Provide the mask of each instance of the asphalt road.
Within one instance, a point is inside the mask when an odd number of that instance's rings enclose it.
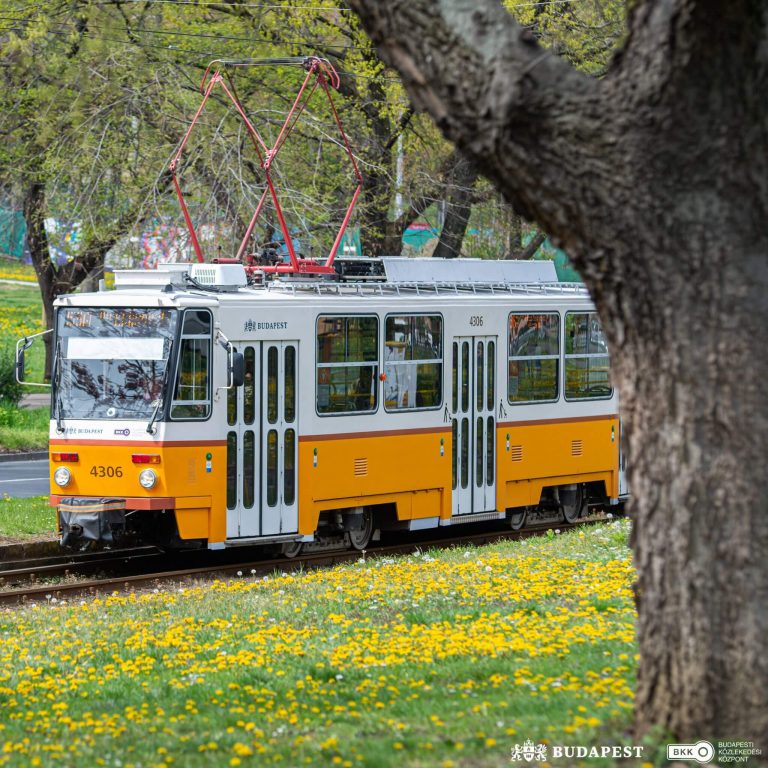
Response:
[[[48,496],[49,490],[48,459],[38,459],[36,460],[25,460],[0,462],[0,499],[5,495],[17,498],[26,498],[34,496]]]

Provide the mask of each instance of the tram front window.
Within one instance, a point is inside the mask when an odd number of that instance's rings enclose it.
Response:
[[[61,308],[57,316],[57,340],[53,377],[55,410],[61,419],[128,419],[147,420],[151,418],[167,382],[166,372],[178,321],[178,312],[174,309],[146,308]]]

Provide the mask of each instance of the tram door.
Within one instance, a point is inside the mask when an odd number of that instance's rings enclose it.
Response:
[[[496,359],[497,337],[455,337],[452,344],[452,476],[452,514],[457,515],[492,511],[496,508],[495,479],[495,425],[494,406],[496,394]]]
[[[227,470],[227,538],[277,535],[296,532],[298,527],[297,484],[297,362],[298,342],[258,342],[237,348],[243,352],[245,363],[245,381],[243,386],[229,391],[228,405]]]

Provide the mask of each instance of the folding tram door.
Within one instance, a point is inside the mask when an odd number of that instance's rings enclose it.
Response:
[[[227,406],[228,431],[227,438],[227,539],[294,533],[298,531],[297,467],[298,341],[283,342],[261,342],[237,345],[245,360],[245,382],[243,386],[229,391]]]
[[[471,337],[454,337],[452,344],[452,385],[451,389],[452,425],[452,515],[459,515],[492,511],[496,509],[495,478],[495,442],[496,436],[494,406],[496,395],[496,358],[497,336],[475,336]]]

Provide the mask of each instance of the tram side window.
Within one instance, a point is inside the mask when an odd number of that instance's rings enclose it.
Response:
[[[211,408],[210,379],[211,344],[211,314],[204,310],[189,310],[185,313],[180,344],[180,352],[170,418],[177,420],[205,419],[209,417]]]
[[[443,342],[442,337],[442,316],[409,315],[405,316],[388,316],[385,321],[384,371],[385,377],[384,404],[387,411],[438,408],[442,401]]]
[[[559,357],[559,329],[560,319],[558,313],[510,314],[509,320],[508,383],[508,399],[511,404],[551,401],[558,399]]]
[[[566,314],[565,325],[566,330],[565,349],[565,395],[567,400],[580,399],[611,398],[613,391],[610,380],[609,353],[599,319],[596,313],[579,313],[571,312]]]
[[[317,413],[321,414],[362,413],[375,411],[377,407],[378,379],[378,318],[374,316],[320,316],[317,321],[316,394]]]

